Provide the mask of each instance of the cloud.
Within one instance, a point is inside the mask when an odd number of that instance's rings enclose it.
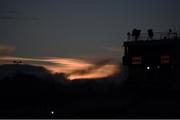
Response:
[[[106,64],[108,65],[104,65],[100,67],[99,67],[96,69],[95,69],[88,71],[87,69],[83,70],[80,70],[82,71],[77,73],[77,70],[75,74],[74,72],[69,75],[68,77],[70,80],[85,79],[95,79],[109,77],[114,75],[119,72],[120,68],[119,69],[118,65],[114,64]]]
[[[117,63],[113,63],[111,60],[103,60],[96,62],[91,62],[86,60],[74,58],[70,58],[52,57],[32,58],[14,57],[10,57],[6,56],[8,57],[2,57],[0,58],[0,62],[2,61],[6,61],[6,63],[12,63],[12,61],[17,60],[21,60],[23,63],[35,65],[44,67],[53,73],[63,73],[67,75],[68,79],[72,80],[79,79],[89,79],[102,78],[110,76],[116,73],[119,71],[119,67]]]
[[[0,16],[0,19],[3,20],[17,20],[30,21],[34,21],[41,20],[39,18],[35,17],[21,17],[7,16]]]
[[[75,70],[69,74],[72,75],[84,75],[95,72],[100,69],[102,69],[105,65],[107,68],[107,65],[112,65],[110,64],[111,60],[107,59],[106,60],[102,60],[94,63],[90,66],[85,68],[85,69]]]
[[[6,45],[0,45],[0,56],[9,56],[11,54],[15,51],[15,47],[14,46]]]

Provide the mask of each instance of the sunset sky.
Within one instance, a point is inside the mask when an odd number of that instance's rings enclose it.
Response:
[[[178,32],[180,28],[180,0],[0,0],[0,58],[6,58],[3,56],[8,56],[8,59],[4,60],[1,59],[0,63],[4,63],[12,57],[20,57],[26,59],[26,61],[31,58],[30,62],[41,65],[46,66],[50,69],[55,71],[60,69],[64,72],[70,71],[65,69],[74,69],[74,65],[78,64],[79,66],[75,66],[76,69],[80,69],[80,66],[87,67],[92,66],[98,61],[106,59],[110,59],[113,61],[121,61],[121,57],[123,53],[122,45],[124,40],[126,40],[126,33],[130,31],[131,32],[133,28],[138,28],[145,32],[150,28],[154,29],[154,31],[161,32],[167,31],[170,27],[173,30]],[[109,62],[102,67],[106,67],[113,71],[117,71],[112,65],[116,65],[116,63]],[[63,60],[68,61],[66,68],[58,65],[63,64]],[[54,65],[54,60],[52,63],[52,59],[61,62]],[[103,71],[104,75],[111,74]]]

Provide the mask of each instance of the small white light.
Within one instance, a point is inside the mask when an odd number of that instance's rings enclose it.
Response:
[[[147,70],[150,70],[150,67],[148,65]]]
[[[160,69],[160,66],[157,66],[158,69]]]
[[[54,111],[51,111],[51,114],[54,114]]]

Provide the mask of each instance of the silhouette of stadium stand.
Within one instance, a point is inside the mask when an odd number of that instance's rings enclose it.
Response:
[[[171,85],[176,80],[178,80],[179,62],[179,56],[178,52],[179,50],[180,38],[177,33],[173,33],[171,29],[166,33],[153,33],[152,29],[149,29],[148,32],[140,35],[137,31],[137,37],[135,33],[136,33],[135,28],[132,33],[132,36],[129,32],[128,35],[128,41],[124,41],[124,48],[123,65],[128,67],[129,80],[131,80],[135,83],[141,87],[165,88],[166,88]]]

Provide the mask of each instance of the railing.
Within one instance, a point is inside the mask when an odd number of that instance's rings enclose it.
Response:
[[[149,37],[148,33],[141,33],[137,40],[162,40],[165,39],[163,40],[170,39],[175,39],[180,38],[180,35],[176,34],[178,33],[169,33],[161,32],[158,32],[154,33],[153,37]],[[128,42],[129,41],[135,41],[135,36],[129,35],[127,37]]]

